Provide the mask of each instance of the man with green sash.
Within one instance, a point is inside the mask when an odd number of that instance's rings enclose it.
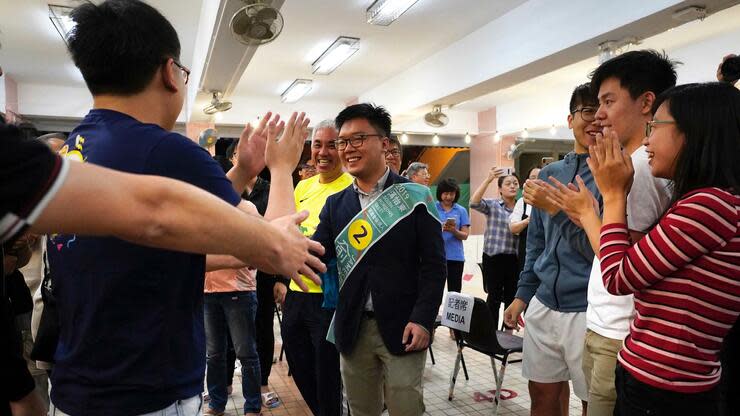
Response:
[[[378,416],[386,403],[390,415],[420,415],[424,412],[422,377],[431,334],[441,301],[446,277],[445,255],[440,223],[432,195],[426,187],[412,183],[394,173],[386,166],[385,155],[388,149],[391,126],[390,116],[384,108],[366,104],[358,104],[346,108],[335,118],[339,136],[335,144],[344,167],[355,178],[351,186],[328,198],[320,215],[320,222],[312,238],[326,247],[325,261],[336,259],[339,289],[336,312],[328,336],[340,352],[341,371],[352,416]]]

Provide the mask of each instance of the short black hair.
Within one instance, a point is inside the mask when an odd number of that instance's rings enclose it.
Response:
[[[215,144],[215,155],[217,155],[229,157],[228,151],[229,149],[235,141],[235,139],[222,137],[217,140]],[[233,156],[233,149],[232,154]]]
[[[390,137],[391,129],[391,117],[387,110],[382,106],[376,106],[370,103],[361,103],[353,105],[347,107],[338,114],[335,120],[337,131],[340,131],[345,122],[355,119],[366,119],[369,123],[377,132],[385,137]]]
[[[454,178],[445,178],[438,183],[436,192],[436,196],[437,200],[441,201],[442,194],[448,192],[455,192],[454,203],[458,202],[460,195],[460,190],[459,186]]]
[[[687,84],[672,88],[659,95],[653,106],[654,113],[661,104],[667,103],[668,111],[675,120],[677,129],[685,135],[685,143],[676,160],[673,181],[674,200],[678,200],[684,195],[699,188],[708,187],[716,187],[731,191],[736,194],[740,191],[740,165],[736,160],[740,152],[740,91],[730,84],[714,82],[701,84]]]
[[[720,68],[721,73],[724,81],[733,84],[740,80],[740,56],[736,56],[725,59]]]
[[[396,135],[390,135],[392,136],[388,136],[389,142],[391,144],[395,144],[402,153],[403,150],[402,145]]]
[[[633,100],[646,92],[651,91],[657,96],[669,88],[675,86],[677,78],[675,67],[679,62],[670,60],[665,53],[661,53],[655,50],[650,49],[644,50],[630,51],[617,56],[603,63],[591,73],[591,85],[594,95],[598,96],[598,92],[602,83],[606,80],[613,77],[619,80],[620,86],[628,90]]]
[[[569,106],[569,111],[572,115],[579,105],[583,107],[586,106],[598,106],[598,100],[596,96],[593,92],[590,86],[590,83],[583,83],[585,84],[578,85],[573,91],[571,95]]]
[[[127,96],[142,92],[150,82],[158,68],[169,58],[178,60],[180,55],[180,44],[177,33],[169,21],[154,8],[139,0],[107,0],[98,5],[88,1],[73,10],[69,16],[77,23],[67,40],[69,51],[75,64],[80,70],[89,90],[93,95],[108,94]]]

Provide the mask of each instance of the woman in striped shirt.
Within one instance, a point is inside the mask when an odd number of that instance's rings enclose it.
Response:
[[[719,354],[724,338],[735,323],[740,311],[740,164],[736,159],[740,154],[740,91],[726,84],[712,83],[679,86],[667,91],[655,100],[653,120],[647,124],[645,144],[649,155],[652,175],[673,180],[675,201],[654,228],[636,244],[632,244],[626,225],[625,203],[633,172],[630,156],[625,155],[613,133],[597,140],[597,145],[592,147],[589,163],[604,201],[603,227],[587,189],[579,181],[581,191],[557,184],[559,191],[553,198],[567,212],[582,223],[595,250],[599,249],[604,283],[609,292],[616,295],[634,294],[636,314],[620,354],[616,375],[617,403],[614,415],[717,415],[718,385],[721,373]]]

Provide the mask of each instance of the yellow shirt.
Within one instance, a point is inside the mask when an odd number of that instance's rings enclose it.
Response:
[[[309,237],[313,235],[319,223],[319,215],[328,197],[343,190],[351,184],[353,180],[352,176],[345,172],[336,179],[329,183],[319,183],[320,175],[316,175],[308,179],[300,181],[295,188],[294,195],[297,211],[308,210],[310,215],[300,226],[302,233]],[[321,287],[317,285],[303,275],[302,277],[309,289],[309,293],[322,293]],[[290,285],[290,289],[294,291],[302,291],[295,282],[291,281]]]

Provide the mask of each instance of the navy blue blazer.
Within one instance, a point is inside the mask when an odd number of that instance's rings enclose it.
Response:
[[[358,335],[368,291],[372,294],[374,313],[382,339],[390,353],[398,355],[405,353],[402,341],[404,329],[409,322],[420,324],[431,332],[441,303],[446,277],[446,258],[440,223],[426,212],[426,207],[419,205],[414,211],[395,226],[367,252],[348,278],[340,293],[335,316],[335,334],[337,350],[346,354],[352,351]],[[361,209],[358,194],[351,185],[342,191],[328,198],[320,214],[320,222],[312,238],[326,248],[325,261],[336,257],[334,239]],[[384,189],[395,183],[410,182],[390,171]]]

